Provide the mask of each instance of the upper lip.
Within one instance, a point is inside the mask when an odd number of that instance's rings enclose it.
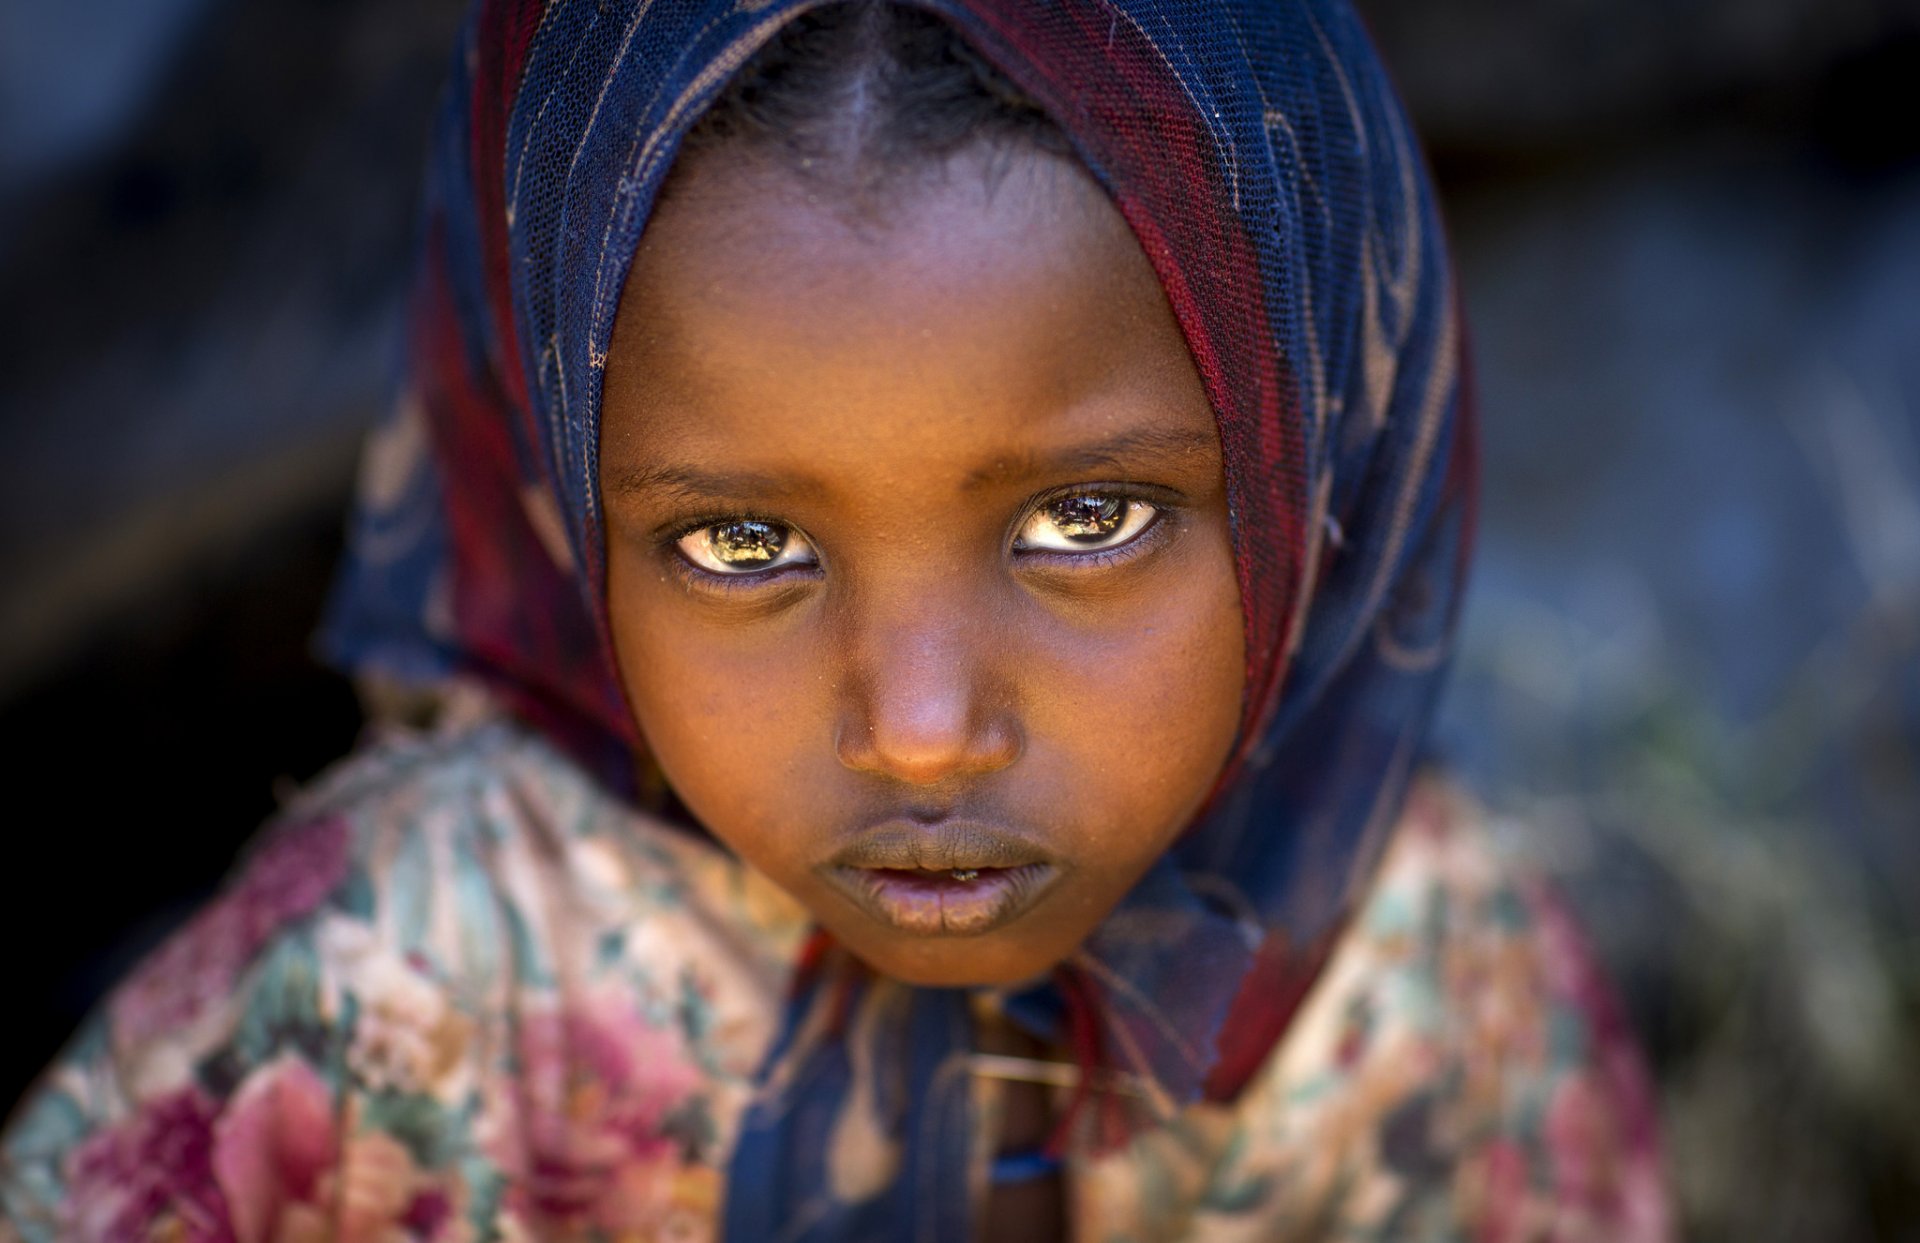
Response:
[[[1049,862],[1049,853],[1026,835],[995,824],[969,819],[944,819],[928,822],[905,818],[882,821],[861,831],[829,860],[829,866],[844,868],[933,871],[1007,869]]]

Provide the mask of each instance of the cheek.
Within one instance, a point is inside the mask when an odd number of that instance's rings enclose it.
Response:
[[[765,863],[766,843],[793,839],[779,830],[783,813],[791,811],[808,777],[804,756],[810,739],[817,742],[820,712],[813,695],[816,680],[806,675],[806,655],[779,626],[712,626],[690,619],[682,591],[672,582],[644,581],[609,565],[609,617],[622,678],[637,724],[653,757],[694,815],[742,855]]]
[[[1243,624],[1230,550],[1223,532],[1205,541],[1203,555],[1183,560],[1177,570],[1162,577],[1128,611],[1137,621],[1126,626],[1111,618],[1094,636],[1068,637],[1036,663],[1035,676],[1050,685],[1052,708],[1033,722],[1033,741],[1054,753],[1073,788],[1063,794],[1097,813],[1085,822],[1105,826],[1105,846],[1118,865],[1141,867],[1166,848],[1196,812],[1224,766],[1238,729],[1245,675]]]

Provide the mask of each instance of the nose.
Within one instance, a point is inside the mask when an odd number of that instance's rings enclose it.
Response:
[[[846,639],[852,657],[843,685],[843,708],[834,743],[839,761],[848,768],[918,786],[929,786],[994,772],[1015,762],[1022,748],[1021,729],[1005,672],[1008,666],[1007,646],[987,619],[976,618],[979,601],[923,596],[905,607],[879,608],[849,621]]]

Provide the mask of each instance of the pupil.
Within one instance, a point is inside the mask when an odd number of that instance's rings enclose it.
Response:
[[[1089,495],[1065,498],[1051,505],[1049,516],[1062,535],[1078,541],[1095,542],[1112,534],[1122,523],[1128,503],[1119,497]]]
[[[718,559],[729,564],[770,562],[781,552],[786,541],[785,529],[772,524],[754,521],[735,521],[717,525],[710,531],[709,542]]]

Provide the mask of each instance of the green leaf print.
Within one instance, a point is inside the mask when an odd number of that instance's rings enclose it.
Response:
[[[389,912],[400,950],[409,953],[422,950],[430,922],[435,885],[429,844],[425,832],[415,831],[404,835],[389,866],[388,899],[391,908]]]
[[[457,1143],[447,1110],[434,1097],[416,1093],[381,1092],[367,1095],[361,1122],[365,1130],[386,1132],[407,1149],[418,1166],[426,1170],[442,1169],[455,1155]]]
[[[329,1028],[319,1009],[319,964],[309,935],[286,935],[271,944],[256,966],[233,1038],[233,1051],[243,1064],[255,1065],[270,1059],[275,1052],[291,1047],[304,1051],[315,1061],[323,1060],[329,1041]]]
[[[522,913],[512,904],[501,904],[498,908],[506,924],[516,980],[524,987],[552,989],[556,986],[551,972],[541,958],[534,939]]]

